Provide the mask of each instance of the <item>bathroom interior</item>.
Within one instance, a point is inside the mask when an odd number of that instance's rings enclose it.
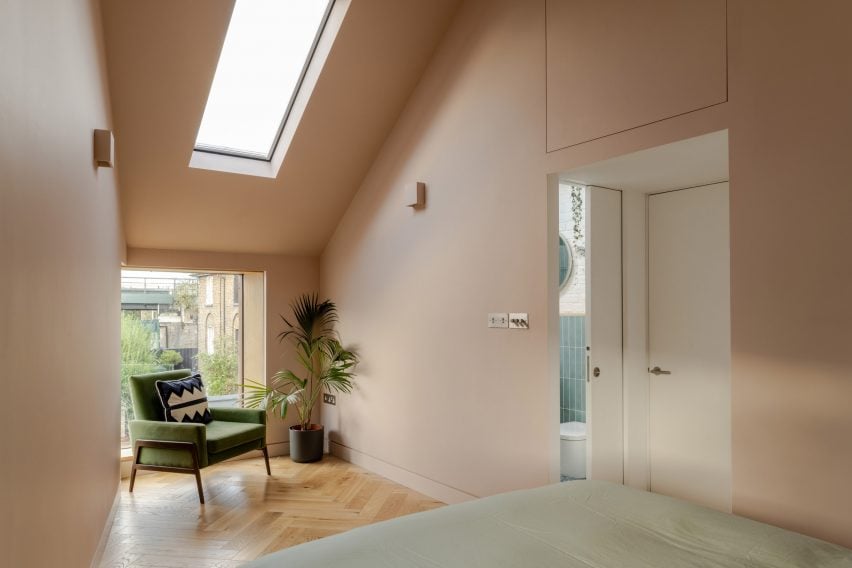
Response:
[[[585,201],[586,189],[582,186],[565,183],[559,183],[559,284],[560,336],[560,412],[560,476],[562,481],[586,478],[586,295]]]

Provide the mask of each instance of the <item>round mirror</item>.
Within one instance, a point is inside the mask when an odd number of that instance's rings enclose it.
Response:
[[[571,276],[573,268],[573,257],[571,248],[569,244],[561,234],[559,236],[559,290],[563,289],[568,282]]]

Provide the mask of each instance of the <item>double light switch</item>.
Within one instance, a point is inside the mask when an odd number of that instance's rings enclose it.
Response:
[[[529,329],[529,318],[528,313],[488,313],[488,327],[492,328]]]

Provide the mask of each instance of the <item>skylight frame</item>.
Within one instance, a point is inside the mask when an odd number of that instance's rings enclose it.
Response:
[[[283,115],[269,150],[264,154],[221,146],[205,145],[196,143],[193,148],[195,152],[270,163],[275,153],[297,97],[301,91],[305,77],[312,63],[318,45],[323,35],[336,0],[328,0],[326,7],[295,86],[291,94]],[[211,92],[213,84],[211,80]],[[210,94],[208,92],[208,101]]]

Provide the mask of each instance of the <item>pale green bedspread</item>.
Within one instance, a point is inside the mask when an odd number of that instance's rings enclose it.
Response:
[[[605,482],[577,481],[504,494],[386,521],[280,551],[246,565],[255,568],[345,567],[349,568],[418,567],[463,567],[468,568],[551,567],[604,568],[728,567],[771,568],[804,567],[852,567],[852,550],[761,523],[697,506],[682,501]]]

